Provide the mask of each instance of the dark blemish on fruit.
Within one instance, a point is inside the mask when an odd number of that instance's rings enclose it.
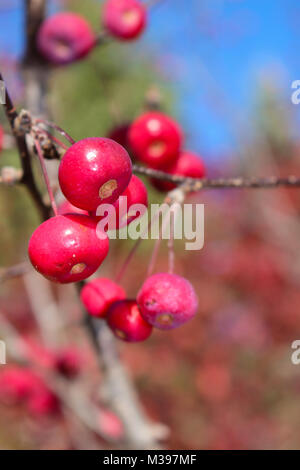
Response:
[[[99,191],[99,195],[101,199],[105,199],[111,196],[118,186],[117,181],[114,179],[107,181],[106,183],[102,185]]]

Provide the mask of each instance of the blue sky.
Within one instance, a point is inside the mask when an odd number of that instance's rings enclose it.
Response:
[[[287,105],[291,107],[299,121],[299,111],[290,102],[292,80],[300,79],[300,58],[298,50],[300,31],[300,5],[298,0],[162,0],[161,4],[152,9],[148,31],[137,47],[144,52],[145,45],[174,87],[180,98],[178,102],[178,116],[183,123],[187,133],[188,146],[216,158],[230,153],[235,150],[235,133],[231,124],[231,111],[251,122],[252,108],[258,85],[262,78],[267,76],[272,83],[280,88]],[[21,51],[22,43],[22,0],[0,0],[0,6],[9,5],[10,9],[0,9],[0,53],[15,54]],[[224,100],[226,104],[225,108],[219,104]]]

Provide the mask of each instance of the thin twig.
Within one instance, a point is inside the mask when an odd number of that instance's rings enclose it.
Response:
[[[75,140],[63,129],[59,126],[52,122],[42,119],[36,119],[35,122],[38,123],[43,124],[46,126],[54,129],[67,139],[71,144],[75,144]]]
[[[0,268],[0,284],[8,280],[16,278],[21,277],[33,268],[31,266],[28,262],[23,262],[18,264],[11,266],[7,268]]]
[[[15,124],[16,120],[18,117],[18,113],[15,108],[8,92],[7,87],[5,87],[5,103],[3,104],[5,112],[15,138],[23,171],[21,182],[28,190],[42,218],[47,219],[49,215],[49,208],[44,203],[41,195],[35,182],[31,164],[31,157],[28,148],[25,135],[17,131]],[[0,80],[4,80],[0,71]]]
[[[54,215],[58,216],[58,211],[53,192],[48,175],[47,169],[45,163],[41,147],[39,142],[36,138],[34,141],[38,156],[41,166],[45,182],[49,196]]]
[[[282,186],[291,188],[300,187],[300,177],[294,176],[293,175],[283,178],[274,176],[266,177],[239,177],[210,179],[197,179],[186,177],[179,175],[174,175],[149,168],[142,167],[137,165],[133,165],[133,171],[139,174],[143,174],[160,180],[172,182],[179,185],[183,185],[186,192],[193,192],[205,189],[233,189],[254,188],[270,189]]]

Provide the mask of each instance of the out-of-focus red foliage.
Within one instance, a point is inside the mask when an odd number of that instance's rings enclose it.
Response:
[[[191,196],[191,201],[205,203],[206,223],[206,240],[204,249],[198,252],[186,251],[182,242],[176,242],[176,272],[191,281],[199,297],[199,312],[194,320],[177,330],[166,332],[155,330],[149,341],[134,345],[120,345],[123,358],[137,384],[141,398],[150,416],[154,419],[167,425],[171,431],[166,447],[193,449],[231,449],[298,448],[300,433],[298,406],[300,386],[300,369],[291,364],[291,343],[300,336],[300,274],[297,268],[296,253],[299,234],[288,232],[281,233],[281,217],[289,217],[293,222],[300,211],[300,191],[276,189],[266,197],[266,192],[253,193],[248,191],[214,192]],[[44,347],[37,338],[36,327],[31,319],[28,305],[11,294],[5,300],[5,311],[26,340],[29,359],[46,371],[60,371],[66,380],[80,377],[83,372],[92,380],[91,391],[102,381],[96,378],[92,355],[83,344],[84,362],[77,349],[64,349],[54,352]],[[27,429],[34,446],[41,448],[73,448],[62,414],[53,415],[48,423],[47,433],[39,433],[43,421],[35,417],[55,408],[55,398],[44,390],[33,402],[29,400],[26,410],[10,400],[11,407],[1,394],[0,416],[13,416],[22,433]],[[141,251],[127,271],[125,286],[130,296],[134,296],[139,289],[147,270],[146,253]],[[99,404],[99,429],[113,441],[121,439],[124,431],[119,418]],[[157,272],[167,270],[167,250],[162,250],[156,268]],[[25,394],[23,385],[14,379],[12,397],[17,398]],[[112,270],[121,258],[116,249],[115,259],[111,260]],[[278,217],[275,222],[265,215],[265,209],[271,209],[273,218]],[[0,380],[4,380],[7,368],[0,368]],[[65,437],[59,444],[52,434]],[[83,341],[84,330],[77,339],[77,345]],[[288,173],[295,173],[297,169],[290,164]]]

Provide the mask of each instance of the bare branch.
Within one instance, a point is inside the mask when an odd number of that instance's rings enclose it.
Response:
[[[18,119],[19,115],[14,106],[6,86],[5,91],[5,103],[3,104],[7,118],[10,124],[13,133],[16,140],[17,147],[19,152],[20,160],[22,165],[23,173],[20,183],[24,184],[27,188],[39,212],[43,219],[48,218],[49,214],[49,209],[43,202],[42,198],[35,181],[32,169],[31,163],[31,159],[27,144],[25,135],[18,132],[15,126],[15,121]],[[4,80],[2,75],[0,72],[0,80]]]
[[[210,179],[198,179],[190,178],[179,175],[173,175],[160,171],[149,168],[141,167],[137,165],[133,165],[133,171],[139,174],[143,174],[153,178],[174,183],[183,186],[185,192],[192,192],[204,189],[223,189],[264,188],[269,189],[282,186],[291,188],[300,187],[300,177],[294,176],[290,176],[283,178],[274,176],[266,177],[239,177]]]
[[[20,277],[27,273],[28,272],[32,269],[30,264],[27,262],[23,262],[7,268],[0,268],[0,284],[8,280]]]
[[[168,429],[164,426],[159,424],[151,423],[146,416],[140,404],[137,394],[127,373],[120,360],[115,338],[105,322],[100,320],[96,320],[87,315],[86,322],[98,354],[101,367],[103,368],[105,380],[105,398],[113,409],[122,420],[125,427],[126,436],[126,440],[128,447],[136,449],[159,449],[159,440],[165,439],[168,433]]]

